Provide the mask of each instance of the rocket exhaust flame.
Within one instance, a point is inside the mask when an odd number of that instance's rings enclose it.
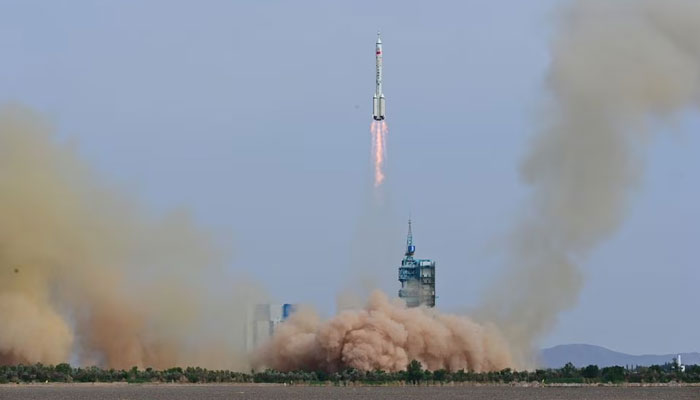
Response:
[[[385,121],[373,121],[371,125],[372,141],[372,154],[374,165],[374,187],[379,187],[385,179],[384,166],[386,147],[386,137],[388,133],[388,127]]]

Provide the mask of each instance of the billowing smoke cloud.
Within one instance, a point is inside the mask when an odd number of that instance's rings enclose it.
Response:
[[[280,326],[271,340],[260,349],[257,361],[258,367],[265,366],[280,370],[314,370],[337,371],[348,367],[364,370],[376,370],[395,371],[404,370],[409,362],[415,359],[431,370],[443,368],[454,370],[462,369],[478,371],[499,370],[513,365],[506,343],[493,325],[480,325],[464,317],[441,314],[434,310],[423,308],[406,308],[402,301],[392,302],[381,292],[375,290],[364,310],[345,310],[327,322],[322,322],[312,310],[301,310]]]
[[[253,301],[260,301],[260,291],[248,282],[230,279],[225,270],[228,255],[213,245],[212,237],[198,228],[186,213],[178,212],[158,218],[148,214],[130,197],[108,188],[71,149],[57,144],[48,126],[29,111],[15,107],[0,109],[0,363],[31,362],[57,363],[78,359],[81,363],[123,368],[134,366],[166,367],[189,364],[220,368],[245,368],[247,364],[243,350],[245,307]],[[220,282],[233,282],[233,288]]]
[[[651,124],[696,105],[700,94],[700,3],[696,0],[579,0],[571,2],[559,24],[552,47],[552,60],[547,83],[551,96],[551,103],[544,113],[542,126],[522,167],[522,178],[532,189],[532,198],[520,223],[514,231],[507,275],[490,292],[483,311],[490,316],[498,315],[510,343],[518,349],[520,361],[526,361],[536,340],[552,328],[559,312],[575,305],[582,285],[582,275],[578,268],[588,257],[592,249],[616,231],[624,220],[627,206],[642,173],[644,151]]]

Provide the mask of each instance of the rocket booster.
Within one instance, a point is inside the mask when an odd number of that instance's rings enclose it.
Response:
[[[376,89],[373,98],[373,119],[378,121],[385,119],[385,98],[382,91],[383,69],[383,55],[382,44],[379,32],[378,34],[375,50],[376,56]]]

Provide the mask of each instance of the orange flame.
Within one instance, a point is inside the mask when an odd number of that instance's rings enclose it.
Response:
[[[373,121],[371,126],[372,140],[372,153],[373,157],[375,174],[374,185],[376,187],[380,186],[385,179],[385,175],[383,169],[383,164],[385,159],[386,139],[388,131],[388,127],[385,121]]]

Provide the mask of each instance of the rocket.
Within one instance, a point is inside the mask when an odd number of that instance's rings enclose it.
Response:
[[[382,91],[383,67],[383,57],[382,44],[379,31],[378,31],[376,44],[375,48],[376,52],[376,89],[373,98],[373,119],[379,121],[385,119],[385,98]]]

